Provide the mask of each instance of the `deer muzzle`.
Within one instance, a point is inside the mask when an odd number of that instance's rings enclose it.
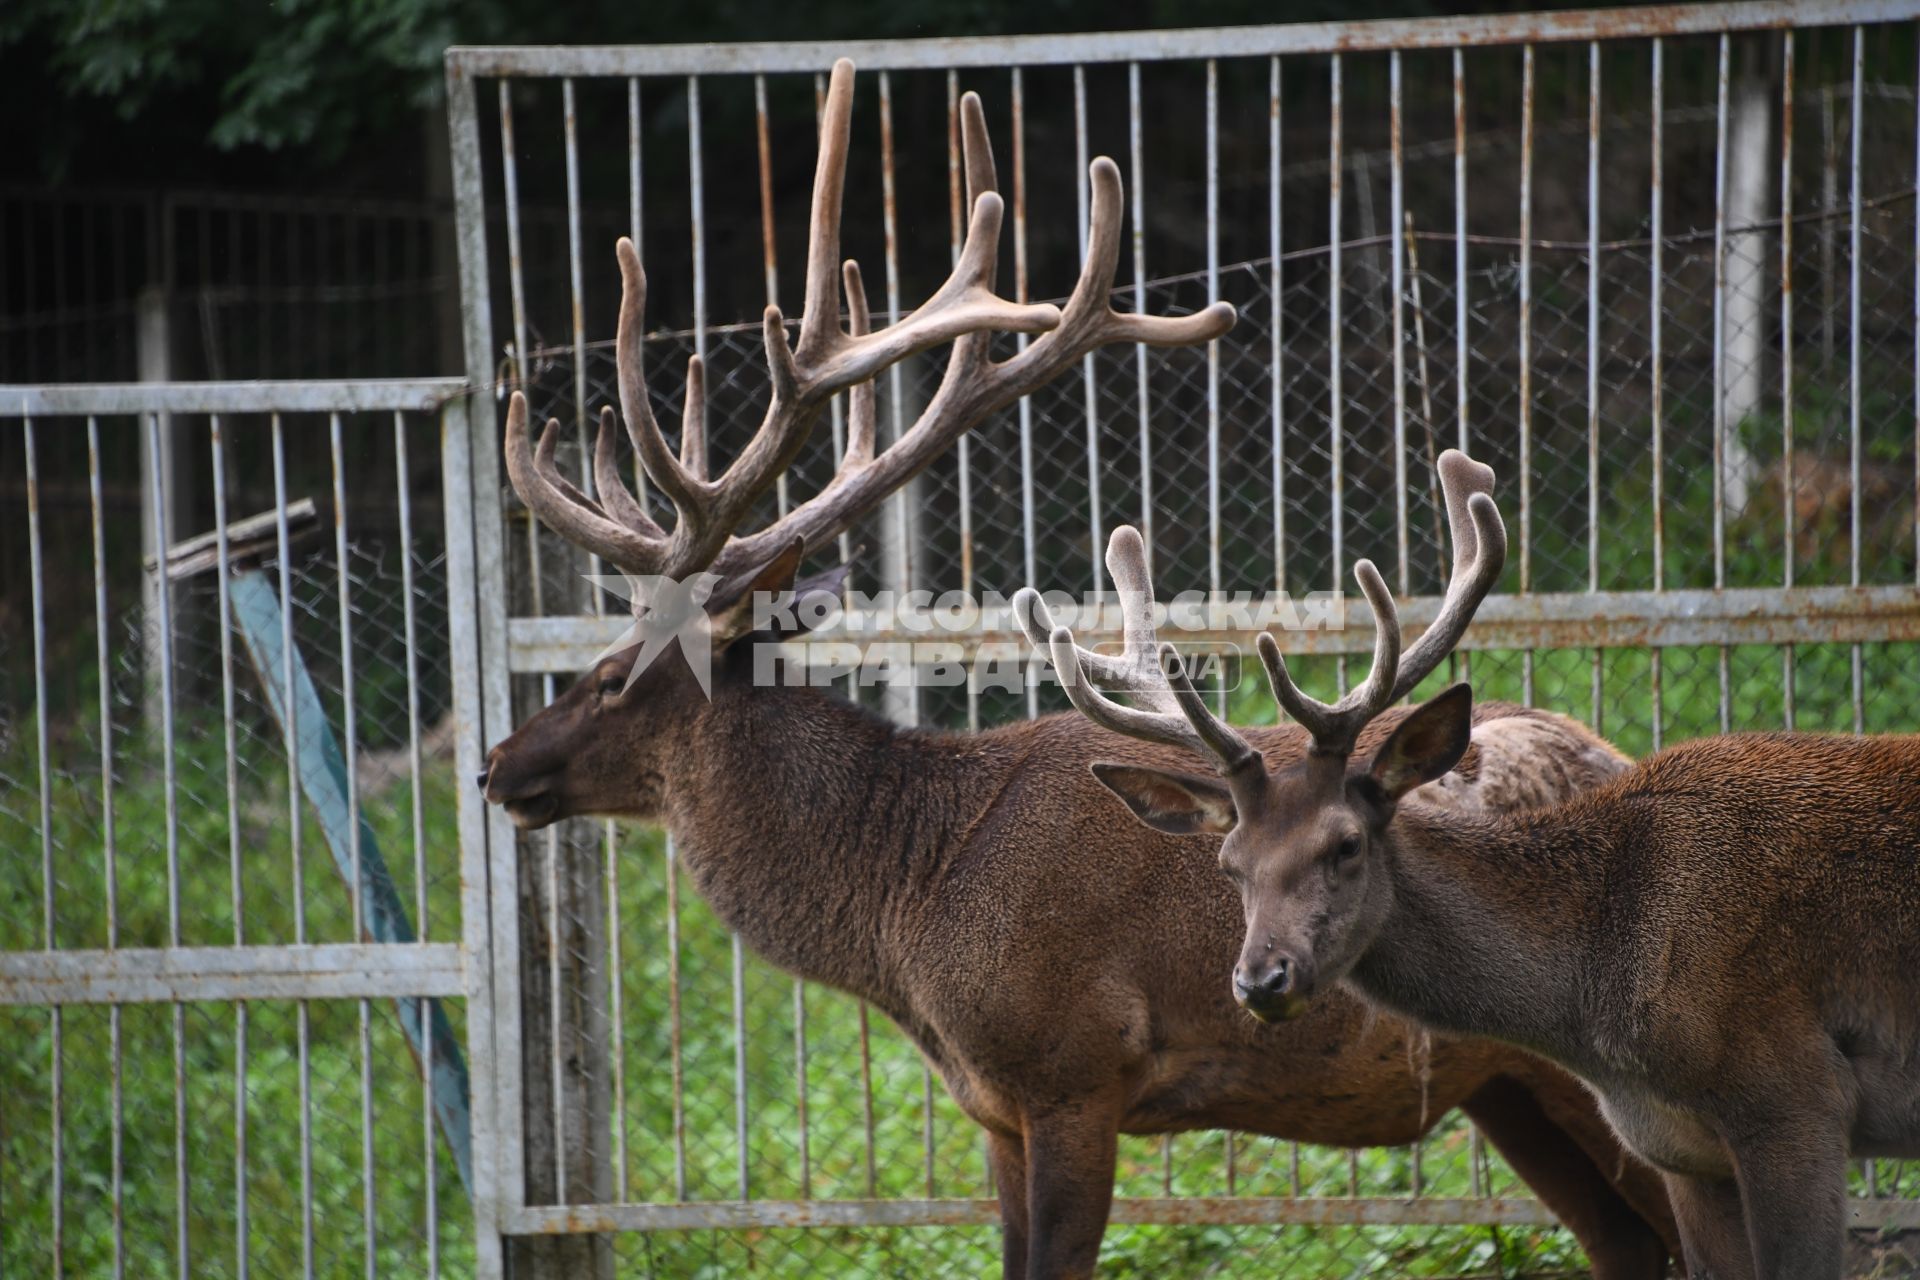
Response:
[[[494,748],[488,755],[486,766],[477,776],[476,780],[486,800],[502,806],[516,826],[523,830],[534,830],[547,826],[560,817],[560,797],[552,785],[554,777],[547,773],[517,776],[511,760],[503,754],[503,745]]]
[[[1280,951],[1267,951],[1254,961],[1244,959],[1234,968],[1233,990],[1237,1003],[1262,1022],[1279,1022],[1295,1018],[1306,1010],[1312,991],[1311,967],[1300,958]]]

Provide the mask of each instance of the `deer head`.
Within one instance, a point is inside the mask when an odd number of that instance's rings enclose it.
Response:
[[[527,401],[516,391],[507,416],[505,449],[510,482],[531,511],[551,529],[620,570],[631,582],[636,644],[608,657],[491,752],[479,784],[525,829],[579,814],[654,818],[662,804],[660,758],[708,703],[692,668],[711,669],[717,685],[747,679],[756,595],[839,590],[834,575],[795,584],[807,548],[821,546],[904,484],[970,428],[1110,343],[1190,346],[1220,337],[1234,322],[1234,308],[1220,301],[1189,317],[1115,312],[1109,301],[1118,259],[1123,201],[1118,168],[1104,156],[1091,164],[1088,247],[1079,280],[1064,306],[1016,304],[993,292],[1003,209],[979,98],[970,92],[961,101],[962,144],[971,215],[962,249],[946,282],[920,306],[883,330],[872,330],[859,267],[839,260],[840,222],[853,92],[853,64],[843,59],[834,65],[824,106],[810,220],[803,315],[792,343],[780,309],[768,306],[762,324],[772,395],[760,426],[721,475],[709,477],[702,362],[689,360],[677,457],[650,410],[640,356],[647,279],[631,240],[616,244],[623,288],[616,340],[621,415],[640,465],[675,510],[671,529],[658,525],[626,485],[619,468],[614,412],[602,409],[593,462],[595,495],[582,492],[554,464],[559,423],[550,420],[536,445],[529,437]],[[842,390],[849,394],[849,435],[841,465],[826,487],[761,529],[741,533],[742,522],[797,456],[823,409]],[[920,417],[884,450],[876,449],[874,378],[891,365],[942,344],[952,344],[942,380]],[[1025,349],[1000,362],[989,355],[994,333],[1035,334]]]
[[[1343,976],[1371,942],[1392,898],[1384,854],[1387,828],[1403,795],[1451,770],[1468,747],[1470,697],[1464,684],[1446,691],[1407,717],[1368,762],[1353,763],[1354,746],[1366,725],[1430,674],[1460,638],[1505,563],[1505,530],[1491,498],[1492,470],[1451,449],[1439,461],[1454,548],[1453,572],[1437,619],[1404,654],[1393,598],[1371,561],[1358,561],[1354,574],[1373,611],[1376,629],[1374,660],[1365,681],[1332,706],[1307,697],[1293,684],[1274,636],[1262,633],[1256,644],[1277,701],[1312,736],[1312,748],[1301,762],[1273,773],[1245,738],[1209,712],[1173,646],[1159,643],[1153,631],[1151,585],[1142,541],[1130,526],[1112,535],[1106,562],[1121,599],[1125,641],[1118,659],[1078,647],[1069,628],[1054,628],[1040,597],[1028,589],[1015,597],[1016,617],[1034,644],[1049,650],[1073,705],[1098,723],[1121,734],[1196,750],[1215,764],[1211,775],[1096,762],[1092,771],[1144,824],[1166,832],[1221,834],[1220,865],[1241,891],[1248,932],[1232,978],[1236,1000],[1263,1021],[1296,1017],[1317,989]],[[1115,703],[1102,689],[1127,694],[1132,705]]]

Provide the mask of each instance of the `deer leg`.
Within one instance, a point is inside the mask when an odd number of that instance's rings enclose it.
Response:
[[[1656,1280],[1665,1274],[1669,1253],[1660,1235],[1619,1193],[1583,1147],[1551,1117],[1528,1088],[1505,1076],[1491,1079],[1460,1105],[1491,1143],[1578,1240],[1587,1254],[1596,1280]]]
[[[1586,1153],[1617,1192],[1661,1238],[1673,1260],[1682,1260],[1683,1252],[1663,1176],[1658,1170],[1627,1151],[1602,1115],[1591,1092],[1575,1078],[1556,1068],[1544,1068],[1541,1072],[1518,1077],[1556,1126],[1564,1130]]]
[[[1026,1280],[1029,1245],[1028,1198],[1025,1146],[1021,1136],[988,1131],[988,1152],[998,1196],[1003,1232],[1003,1280]]]
[[[1026,1138],[1029,1243],[1026,1280],[1084,1280],[1094,1272],[1112,1198],[1117,1152],[1117,1117],[1110,1109],[1080,1107],[1029,1117]]]
[[[1763,1280],[1838,1280],[1842,1277],[1846,1219],[1845,1190],[1846,1143],[1839,1128],[1788,1127],[1777,1124],[1752,1143],[1728,1143],[1735,1158],[1740,1198],[1753,1255],[1755,1275]]]
[[[1701,1179],[1670,1173],[1666,1179],[1669,1195],[1680,1230],[1691,1280],[1752,1280],[1755,1274],[1737,1185],[1733,1182]]]

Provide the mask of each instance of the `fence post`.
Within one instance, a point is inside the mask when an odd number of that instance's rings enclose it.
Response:
[[[610,1048],[614,1029],[609,1014],[600,823],[576,818],[518,840],[518,926],[520,963],[522,1107],[524,1116],[526,1200],[528,1204],[604,1203],[612,1198]],[[590,586],[577,570],[572,550],[535,525],[538,552],[523,523],[532,515],[518,510],[509,539],[515,616],[583,614],[590,609]],[[603,1235],[512,1236],[507,1249],[511,1275],[520,1280],[611,1280],[614,1260],[610,1237]],[[545,677],[529,677],[515,681],[515,723],[539,711],[552,687]],[[536,606],[533,576],[546,566]]]
[[[1726,217],[1730,232],[1726,249],[1725,351],[1723,492],[1729,520],[1744,511],[1760,466],[1740,429],[1762,407],[1765,361],[1768,232],[1748,229],[1769,219],[1771,174],[1777,152],[1773,135],[1772,100],[1776,94],[1763,68],[1744,66],[1732,83],[1727,164],[1728,189]]]
[[[179,540],[185,496],[180,480],[192,471],[175,466],[178,453],[170,414],[155,413],[159,446],[156,456],[147,431],[139,429],[141,533],[142,562],[163,563],[167,548]],[[139,381],[162,384],[171,380],[171,346],[169,297],[163,285],[152,285],[140,291],[136,300],[136,350]],[[141,575],[143,688],[142,703],[143,723],[159,725],[162,717],[162,684],[160,676],[160,592],[166,588],[163,573]],[[165,509],[156,521],[156,490]]]

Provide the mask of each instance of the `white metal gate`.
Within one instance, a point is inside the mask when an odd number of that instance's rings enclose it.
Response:
[[[753,386],[759,306],[781,300],[782,218],[800,194],[778,182],[782,112],[843,55],[868,78],[857,125],[881,153],[868,226],[896,312],[916,270],[944,270],[960,221],[930,235],[892,193],[911,166],[957,172],[951,121],[961,88],[982,91],[1012,194],[1016,297],[1045,296],[1072,278],[1075,247],[1028,231],[1068,215],[1069,187],[1045,184],[1105,148],[1126,158],[1135,284],[1159,310],[1226,296],[1243,321],[1208,353],[1104,353],[937,463],[859,571],[886,586],[1102,589],[1102,529],[1125,517],[1146,527],[1160,580],[1181,588],[1341,587],[1355,555],[1391,560],[1413,615],[1431,607],[1440,541],[1422,496],[1427,452],[1454,443],[1495,462],[1515,531],[1516,589],[1486,602],[1466,646],[1481,687],[1583,716],[1631,750],[1731,726],[1909,727],[1920,611],[1913,522],[1873,520],[1874,491],[1899,513],[1914,508],[1917,373],[1914,65],[1890,63],[1920,4],[1845,2],[1695,5],[1583,13],[1076,36],[787,45],[454,49],[448,60],[471,376],[514,380],[543,412],[579,426],[571,461],[585,473],[586,424],[610,385],[611,254],[579,233],[585,209],[621,209],[668,303],[647,343],[656,369],[689,350]],[[673,1232],[613,1249],[632,1266],[765,1266],[780,1274],[870,1265],[834,1228],[987,1225],[997,1214],[970,1130],[922,1069],[873,1074],[888,1048],[861,1008],[758,967],[680,892],[672,851],[608,830],[518,846],[546,881],[522,897],[508,871],[513,832],[496,820],[492,849],[501,1229],[514,1233]],[[1539,1225],[1545,1214],[1457,1131],[1422,1154],[1429,1170],[1454,1162],[1457,1189],[1414,1194],[1350,1160],[1220,1138],[1125,1146],[1114,1223],[1262,1226],[1198,1272],[1241,1266],[1284,1223]],[[624,623],[549,604],[581,567],[512,509],[513,533],[480,557],[483,598],[516,598],[488,707],[507,707],[510,679],[534,682],[533,704],[615,638]],[[540,266],[516,231],[523,176],[544,154],[565,182],[573,233]],[[1741,205],[1742,62],[1768,59],[1764,203]],[[523,1038],[517,1020],[540,988],[592,991],[606,1021]],[[969,725],[1033,712],[1036,702],[967,693],[899,701],[896,714]],[[1862,1169],[1860,1223],[1914,1223],[1898,1165]],[[991,1243],[915,1246],[910,1270],[968,1272],[990,1264]],[[1176,155],[1144,145],[1183,95],[1196,133]],[[759,203],[744,217],[710,204],[719,174],[757,175],[732,185]],[[1365,631],[1295,637],[1329,659],[1369,644]],[[927,364],[880,391],[896,416],[917,401]],[[1480,94],[1512,93],[1510,130],[1486,130]],[[567,946],[520,954],[522,911]],[[474,454],[489,493],[498,438],[477,418]],[[683,120],[687,146],[662,153],[647,121]],[[827,1147],[858,1152],[839,1177],[819,1176]],[[1353,1232],[1355,1250],[1432,1235]],[[725,968],[682,997],[696,955]],[[800,469],[824,478],[834,444],[822,439]],[[716,420],[753,402],[738,388],[717,393]],[[1583,198],[1570,208],[1535,208],[1548,185]],[[564,885],[580,871],[597,882],[589,909]],[[561,1068],[597,1051],[597,1085]],[[1275,1245],[1262,1267],[1311,1266]],[[618,171],[590,161],[625,138]],[[1018,638],[989,626],[971,644]]]

